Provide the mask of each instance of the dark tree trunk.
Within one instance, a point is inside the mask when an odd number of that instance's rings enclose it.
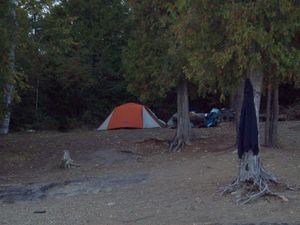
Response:
[[[265,132],[265,145],[269,147],[277,147],[278,145],[278,116],[279,112],[278,91],[278,85],[276,84],[273,86],[269,86],[268,90],[267,105],[266,115]]]
[[[271,123],[272,125],[270,131],[271,136],[270,139],[270,145],[273,147],[278,147],[278,124],[279,106],[279,94],[278,85],[276,84],[274,88],[273,94],[272,111],[272,118]]]
[[[39,99],[39,88],[40,84],[39,86],[40,81],[38,76],[36,82],[36,91],[35,95],[36,93],[35,100],[35,110],[37,116],[38,113]]]
[[[176,134],[170,146],[170,151],[181,151],[186,144],[189,145],[191,141],[191,132],[192,134],[189,113],[189,106],[188,91],[188,87],[187,80],[183,79],[178,86],[177,91],[177,129]]]
[[[240,83],[235,95],[235,102],[234,106],[235,116],[236,134],[238,134],[239,130],[239,126],[241,110],[242,106],[244,92],[244,88],[245,78],[241,79]],[[236,143],[238,143],[238,140],[236,140]],[[238,136],[239,135],[236,135],[236,139]]]
[[[265,145],[268,146],[269,146],[270,142],[270,132],[269,134],[270,129],[271,107],[272,91],[272,86],[270,85],[268,85],[267,92],[267,98],[266,113],[265,130]]]
[[[4,97],[4,102],[6,109],[6,111],[2,119],[2,121],[0,121],[0,134],[8,134],[9,130],[10,119],[11,115],[10,108],[12,101],[13,90],[13,86],[11,83],[7,83],[5,86],[4,94],[3,99]],[[15,71],[15,44],[13,39],[9,55],[10,65],[12,75]],[[16,26],[16,0],[10,0],[11,8],[11,18],[15,26],[13,27],[12,25],[13,32],[15,32]],[[14,35],[11,36],[14,38]]]

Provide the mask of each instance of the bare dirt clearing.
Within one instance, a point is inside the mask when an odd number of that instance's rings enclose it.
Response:
[[[79,130],[68,133],[44,132],[16,134],[0,137],[0,198],[0,224],[71,224],[212,224],[269,224],[275,223],[300,224],[300,191],[286,191],[285,195],[290,199],[286,202],[271,197],[263,198],[244,206],[236,206],[234,196],[221,196],[220,191],[224,186],[230,183],[238,171],[238,159],[233,147],[235,142],[234,125],[229,123],[223,123],[219,127],[207,129],[194,129],[195,141],[183,153],[165,153],[168,143],[164,140],[171,140],[175,131],[167,129],[123,130],[115,130],[106,132],[86,131]],[[262,148],[261,155],[264,166],[282,181],[300,187],[300,121],[281,122],[279,130],[281,149]],[[57,168],[64,149],[70,150],[71,157],[82,166],[78,168],[63,170]],[[22,199],[25,193],[35,197]],[[10,190],[14,190],[12,195],[2,194]]]

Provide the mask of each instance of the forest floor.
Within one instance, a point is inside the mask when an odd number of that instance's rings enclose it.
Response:
[[[16,133],[0,137],[0,224],[22,225],[49,224],[64,225],[113,224],[207,224],[300,224],[300,191],[283,191],[288,200],[284,201],[273,197],[264,197],[245,205],[237,205],[234,195],[221,196],[222,189],[232,181],[238,171],[238,159],[235,147],[235,126],[231,123],[222,123],[218,127],[193,129],[195,135],[193,144],[180,153],[167,153],[168,141],[172,139],[176,130],[166,129],[123,130],[101,131],[76,130],[67,133],[51,132]],[[300,120],[279,123],[280,148],[276,149],[262,147],[261,156],[264,167],[277,176],[279,180],[295,187],[300,187]],[[59,164],[65,149],[69,150],[72,158],[81,166],[65,170],[59,168]]]

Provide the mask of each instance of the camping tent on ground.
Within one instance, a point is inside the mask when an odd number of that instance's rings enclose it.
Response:
[[[97,130],[102,130],[122,128],[153,128],[164,127],[165,123],[157,118],[153,112],[147,107],[146,106],[134,103],[126,103],[115,108],[112,112],[100,126]]]

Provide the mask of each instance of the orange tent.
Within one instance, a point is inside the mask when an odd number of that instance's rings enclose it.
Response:
[[[134,103],[126,103],[115,108],[112,112],[100,126],[97,130],[102,130],[122,128],[149,128],[162,127],[165,125],[164,122],[160,121],[151,110],[147,107],[146,106]]]

